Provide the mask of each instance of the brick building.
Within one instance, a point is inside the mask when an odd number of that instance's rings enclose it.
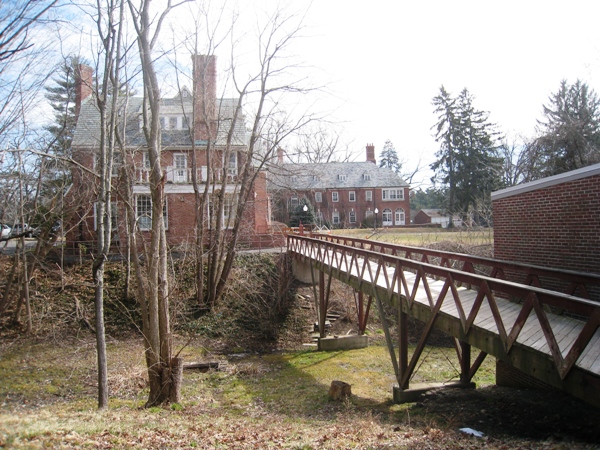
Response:
[[[280,163],[269,180],[269,191],[277,197],[277,209],[274,215],[278,221],[288,223],[290,213],[304,198],[314,207],[317,223],[337,228],[354,228],[362,225],[373,226],[375,218],[379,227],[392,227],[403,226],[410,223],[409,185],[390,169],[378,167],[375,160],[373,145],[366,145],[367,162],[322,163],[318,164],[284,164],[280,154]]]
[[[448,214],[442,209],[421,209],[416,213],[414,218],[413,223],[422,225],[427,224],[438,225],[443,228],[447,228],[450,222],[450,218]],[[452,220],[453,226],[461,226],[462,222],[461,218],[457,215],[454,215]]]
[[[494,250],[495,258],[582,272],[600,273],[600,163],[576,170],[532,182],[519,185],[492,193],[492,199],[494,223]],[[596,292],[592,296],[600,301],[600,293]]]
[[[173,98],[161,98],[160,114],[162,149],[161,167],[165,176],[165,190],[166,202],[164,207],[168,244],[172,246],[194,241],[196,204],[193,184],[192,159],[196,161],[196,178],[203,193],[206,180],[211,181],[206,204],[206,229],[213,223],[211,197],[224,189],[226,200],[223,216],[224,227],[232,226],[239,190],[238,171],[244,161],[248,140],[244,116],[240,116],[233,122],[237,99],[216,98],[216,61],[214,56],[193,55],[195,98],[185,86]],[[119,99],[119,113],[124,141],[124,151],[115,156],[113,169],[115,201],[112,207],[113,214],[114,242],[123,242],[126,231],[123,201],[127,196],[124,189],[130,186],[135,212],[137,227],[143,234],[151,228],[151,201],[149,184],[150,164],[142,128],[143,100],[140,96]],[[100,115],[93,94],[93,72],[89,67],[81,66],[76,83],[76,109],[78,120],[72,143],[74,159],[84,168],[94,172],[100,139]],[[77,202],[77,212],[67,239],[70,244],[95,240],[96,220],[94,202],[97,195],[98,180],[87,171],[73,168],[73,186],[69,193],[72,201]],[[241,241],[256,242],[261,236],[270,234],[270,220],[269,201],[266,189],[266,174],[261,172],[252,187],[252,192],[244,214]],[[193,115],[194,103],[196,112],[205,106],[211,116],[203,121],[201,114]],[[233,130],[231,142],[227,142],[229,129]],[[212,127],[207,126],[207,120],[211,121]]]

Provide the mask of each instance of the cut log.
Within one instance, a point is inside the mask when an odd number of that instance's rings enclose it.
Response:
[[[211,369],[215,369],[218,370],[220,366],[220,362],[216,361],[212,361],[208,362],[204,362],[188,364],[182,367],[187,370],[192,369],[198,370],[201,372],[206,372]]]
[[[351,396],[351,385],[342,381],[334,380],[331,384],[329,391],[329,396],[332,400],[339,401]]]

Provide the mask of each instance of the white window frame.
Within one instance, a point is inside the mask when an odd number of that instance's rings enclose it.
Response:
[[[405,212],[403,208],[397,208],[394,213],[394,219],[395,225],[405,225],[406,223]]]
[[[339,174],[338,177],[339,180],[342,181],[346,181],[347,179],[347,175],[345,174]]]
[[[332,191],[332,202],[339,202],[339,192],[337,191]]]
[[[365,197],[366,201],[370,201],[369,202],[373,200],[373,192],[372,190],[368,190],[366,191],[365,192]]]
[[[357,215],[355,211],[350,211],[349,214],[349,223],[351,224],[355,224],[357,221]]]
[[[176,183],[188,183],[188,158],[186,153],[173,153],[173,181]],[[183,166],[178,164],[183,160]]]
[[[394,188],[392,189],[382,189],[382,201],[400,201],[404,200],[404,189],[402,188]]]
[[[113,201],[110,205],[111,209],[111,228],[113,232],[118,229],[118,212],[117,203]],[[98,230],[98,217],[97,208],[98,202],[94,202],[93,207],[94,232]]]
[[[322,193],[320,192],[315,192],[315,202],[317,203],[321,203],[322,201]]]
[[[351,202],[355,202],[356,200],[356,192],[354,191],[349,191],[349,201]]]
[[[290,199],[290,207],[295,208],[299,206],[299,198],[296,196],[292,196]]]
[[[338,212],[332,212],[332,225],[338,225],[341,223],[340,218],[340,213]]]
[[[365,219],[373,216],[374,214],[375,213],[371,210],[367,210],[366,212],[365,210]]]
[[[389,226],[393,225],[393,214],[391,209],[389,208],[385,208],[382,212],[382,226]]]
[[[136,222],[137,226],[140,231],[148,231],[152,229],[152,197],[148,194],[140,194],[136,196],[135,203],[135,212]],[[147,199],[147,205],[149,206],[149,210],[147,214],[143,214],[149,219],[149,226],[140,226],[141,220],[140,222],[139,201],[141,198]],[[163,218],[164,222],[165,230],[168,230],[168,204],[167,197],[165,197],[165,203],[163,207]]]
[[[150,195],[136,195],[135,211],[136,223],[139,230],[143,231],[147,231],[151,230],[152,226],[152,200]],[[144,201],[145,203],[141,205],[139,201]],[[143,211],[139,210],[143,209]],[[144,208],[139,207],[141,206]]]

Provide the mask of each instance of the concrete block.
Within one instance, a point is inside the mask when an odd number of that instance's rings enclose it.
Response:
[[[347,335],[343,336],[332,336],[318,339],[318,349],[321,351],[327,351],[348,350],[368,347],[368,337],[365,335]]]

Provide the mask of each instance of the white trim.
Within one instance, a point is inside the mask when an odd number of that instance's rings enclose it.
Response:
[[[567,172],[542,179],[492,192],[491,197],[492,201],[501,199],[507,197],[537,190],[576,180],[593,176],[600,175],[600,164],[593,165]]]

